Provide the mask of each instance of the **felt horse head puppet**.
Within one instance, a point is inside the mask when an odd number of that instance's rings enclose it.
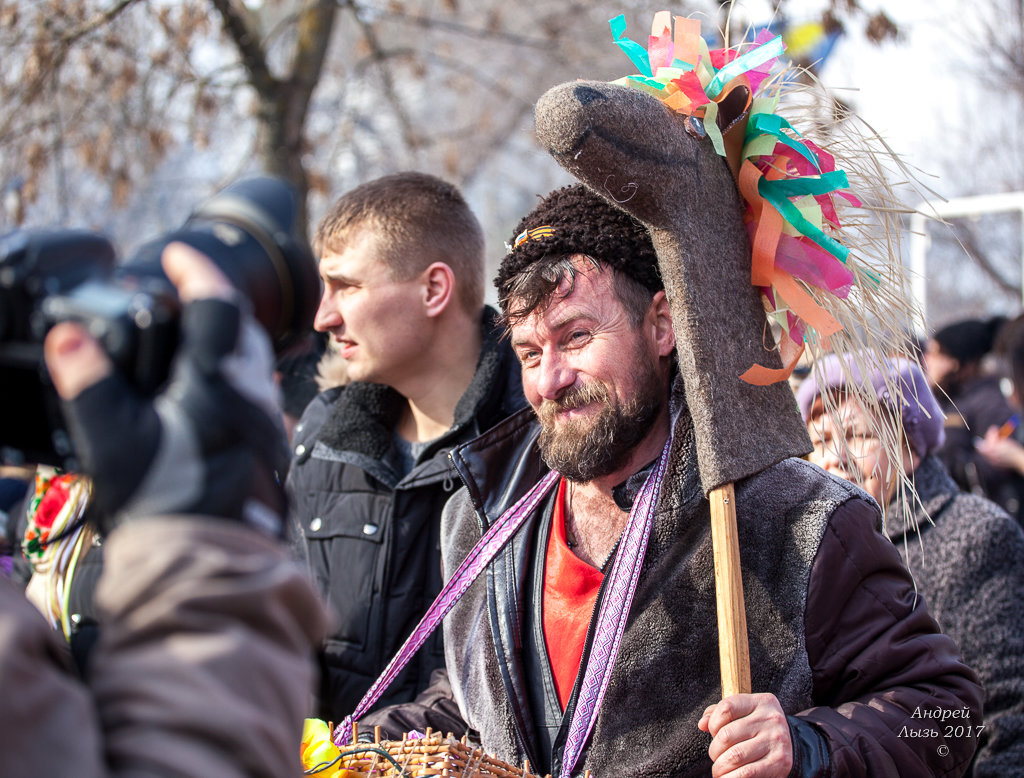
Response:
[[[812,447],[787,381],[808,335],[820,342],[843,329],[838,320],[821,306],[822,299],[843,300],[865,273],[847,265],[849,250],[840,243],[834,196],[848,182],[829,154],[799,136],[773,112],[776,100],[753,100],[782,44],[760,36],[744,55],[737,50],[709,51],[699,36],[699,23],[677,17],[674,37],[667,12],[656,16],[648,52],[624,38],[621,17],[611,22],[617,40],[644,72],[616,83],[577,81],[556,86],[540,97],[535,110],[537,139],[556,161],[584,184],[646,225],[653,239],[673,317],[680,371],[696,434],[699,470],[705,493],[763,469],[787,457],[805,455]],[[766,307],[783,323],[781,355],[769,328]]]

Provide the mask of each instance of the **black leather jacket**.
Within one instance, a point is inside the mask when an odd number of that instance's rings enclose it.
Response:
[[[476,373],[456,408],[454,426],[419,455],[411,471],[402,476],[392,436],[405,399],[389,387],[359,382],[318,395],[304,414],[295,435],[295,453],[287,481],[296,541],[318,588],[337,617],[336,627],[323,647],[319,716],[337,722],[349,714],[416,624],[441,587],[439,526],[442,507],[461,483],[449,461],[448,452],[525,406],[518,363],[501,336],[493,309],[486,309],[482,324],[484,340]],[[380,704],[409,701],[427,686],[432,670],[444,666],[440,634],[434,636],[387,692]]]

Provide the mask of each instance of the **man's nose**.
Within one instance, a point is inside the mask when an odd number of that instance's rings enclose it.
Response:
[[[339,308],[329,294],[325,292],[322,297],[314,319],[314,329],[319,332],[325,332],[340,326],[343,322]]]
[[[547,400],[556,400],[570,387],[576,382],[576,372],[565,355],[557,351],[549,351],[542,356],[540,364],[537,385],[537,391],[541,398]]]

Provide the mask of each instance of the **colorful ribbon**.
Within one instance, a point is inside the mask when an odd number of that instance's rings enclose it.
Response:
[[[544,225],[529,230],[525,230],[516,237],[512,249],[517,248],[523,243],[531,240],[535,240],[539,241],[554,235],[554,228],[548,225]]]
[[[724,141],[717,123],[718,102],[739,85],[750,89],[752,98],[737,185],[746,208],[752,248],[751,282],[774,303],[784,333],[780,344],[784,365],[781,370],[754,366],[739,377],[750,383],[763,384],[784,380],[791,374],[806,338],[825,341],[842,327],[805,287],[817,289],[823,295],[846,299],[856,277],[845,265],[850,251],[838,238],[841,229],[834,198],[841,197],[856,208],[861,201],[844,191],[849,185],[845,172],[836,169],[833,157],[794,130],[788,121],[775,113],[778,98],[766,98],[758,93],[785,49],[781,38],[763,30],[752,43],[728,49],[709,50],[700,35],[700,21],[674,16],[674,33],[669,29],[670,17],[666,12],[656,14],[647,50],[626,37],[626,24],[623,15],[610,20],[614,42],[628,55],[642,75],[626,77],[615,82],[650,92],[673,111],[702,118],[708,135],[718,154],[725,155]]]

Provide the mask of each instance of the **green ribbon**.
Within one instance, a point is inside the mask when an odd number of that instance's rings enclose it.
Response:
[[[814,154],[801,143],[790,138],[783,130],[788,129],[796,132],[786,119],[774,114],[758,113],[751,116],[748,124],[746,136],[748,140],[757,135],[769,135],[774,137],[780,142],[798,152],[820,171],[820,165]]]
[[[762,177],[758,182],[758,191],[760,195],[779,211],[785,220],[802,234],[845,264],[849,253],[849,248],[839,243],[809,221],[791,201],[779,191],[771,189],[773,184],[786,182],[771,182]]]
[[[773,180],[763,180],[758,190],[764,195],[767,190],[786,198],[810,195],[819,195],[850,187],[845,171],[838,170],[818,176]]]
[[[660,93],[665,91],[665,83],[652,77],[634,75],[628,77],[628,80],[642,86],[649,87],[650,89]]]
[[[780,212],[786,221],[794,227],[802,234],[845,264],[850,252],[849,248],[837,242],[808,220],[788,198],[794,196],[826,194],[849,186],[847,177],[844,171],[839,170],[816,177],[770,181],[763,177],[758,182],[758,193]],[[881,277],[869,269],[862,266],[861,270],[877,288],[883,284]]]

